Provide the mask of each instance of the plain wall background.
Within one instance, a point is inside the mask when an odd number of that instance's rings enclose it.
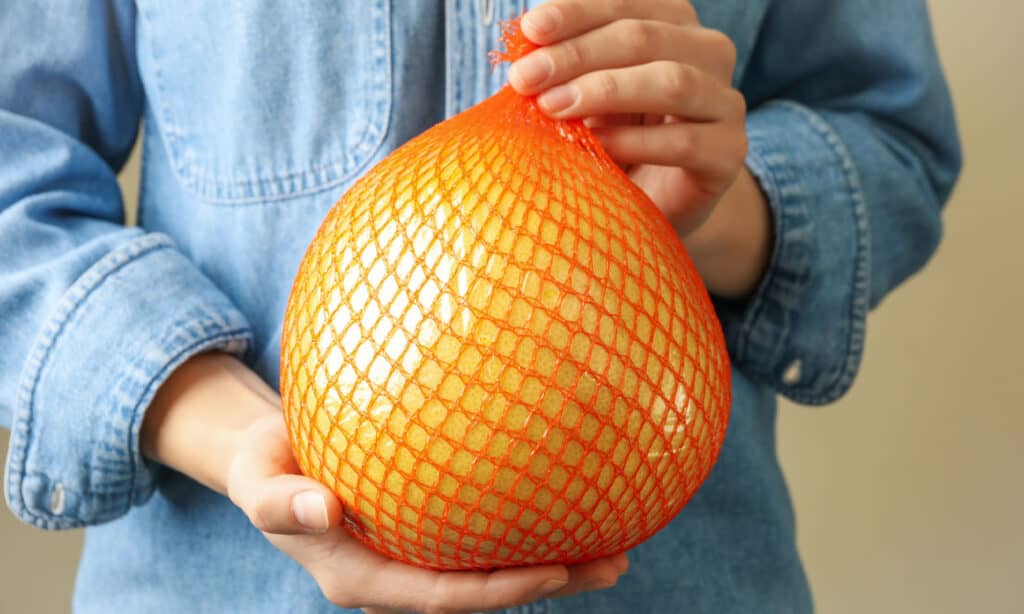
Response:
[[[938,42],[955,95],[967,160],[966,170],[945,216],[947,233],[938,254],[924,272],[894,293],[870,319],[866,355],[855,389],[837,405],[813,409],[782,404],[779,431],[781,455],[795,501],[801,547],[819,611],[825,613],[902,612],[1017,612],[1024,601],[1024,488],[1022,444],[1024,440],[1024,405],[1020,398],[1024,343],[1024,254],[1024,197],[1020,126],[1024,89],[1020,68],[1024,53],[1019,24],[1024,23],[1024,4],[1015,0],[989,0],[983,3],[931,0]],[[0,505],[0,614],[68,612],[81,532],[46,533],[21,525]],[[126,200],[133,203],[137,189],[137,160],[133,160],[121,177]],[[0,454],[6,459],[7,431],[0,431]]]

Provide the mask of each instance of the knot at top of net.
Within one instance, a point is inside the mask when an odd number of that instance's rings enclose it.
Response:
[[[504,51],[495,50],[488,53],[491,64],[495,66],[503,62],[513,63],[539,47],[525,36],[520,25],[521,16],[501,23],[502,32],[500,41],[505,48]]]

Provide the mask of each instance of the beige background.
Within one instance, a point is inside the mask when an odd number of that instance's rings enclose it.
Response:
[[[1024,405],[1020,398],[1024,345],[1024,292],[1022,288],[1024,197],[1020,128],[1024,88],[1019,66],[1024,57],[1019,28],[1024,19],[1024,3],[1008,0],[974,3],[935,0],[931,2],[940,48],[955,92],[968,166],[946,215],[947,233],[940,251],[927,270],[898,291],[871,317],[865,361],[854,391],[839,403],[820,410],[784,405],[779,430],[781,453],[797,508],[800,545],[820,612],[837,614],[873,612],[1020,612],[1024,601],[1024,485],[1021,444],[1024,433]],[[0,505],[0,614],[67,612],[81,533],[51,534],[22,527]],[[126,199],[134,200],[136,164],[124,173]],[[0,451],[6,456],[7,431],[0,431]]]

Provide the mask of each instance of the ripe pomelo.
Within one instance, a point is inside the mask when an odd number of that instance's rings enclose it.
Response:
[[[675,516],[708,475],[724,438],[730,403],[729,362],[719,324],[706,291],[681,243],[653,203],[612,161],[583,123],[551,120],[507,86],[492,98],[438,125],[392,153],[357,182],[330,211],[305,255],[290,297],[282,340],[281,392],[292,445],[302,471],[331,487],[347,508],[347,528],[371,548],[401,561],[438,569],[480,569],[553,562],[579,562],[624,551],[651,536]]]

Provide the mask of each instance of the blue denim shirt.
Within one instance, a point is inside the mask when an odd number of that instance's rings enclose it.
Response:
[[[214,348],[239,355],[271,384],[277,383],[281,314],[300,257],[325,213],[351,182],[399,144],[495,91],[506,77],[488,66],[484,54],[497,45],[498,21],[523,9],[517,0],[397,0],[246,2],[56,0],[0,3],[0,423],[12,431],[5,475],[6,502],[21,520],[45,529],[88,527],[74,603],[80,612],[335,612],[303,570],[269,545],[229,501],[180,475],[142,460],[138,443],[140,422],[156,388],[188,357]],[[852,385],[863,349],[866,311],[926,262],[940,237],[940,210],[960,169],[959,148],[950,100],[934,49],[923,0],[695,0],[702,22],[730,34],[739,51],[735,82],[748,99],[749,166],[769,198],[777,229],[770,267],[755,294],[743,304],[718,303],[733,362],[733,415],[719,462],[694,499],[666,529],[631,553],[632,570],[611,590],[521,608],[533,612],[806,612],[812,603],[795,544],[793,513],[776,456],[774,430],[777,393],[812,405],[833,401]],[[126,228],[115,175],[130,151],[141,119],[146,130],[139,226]]]

